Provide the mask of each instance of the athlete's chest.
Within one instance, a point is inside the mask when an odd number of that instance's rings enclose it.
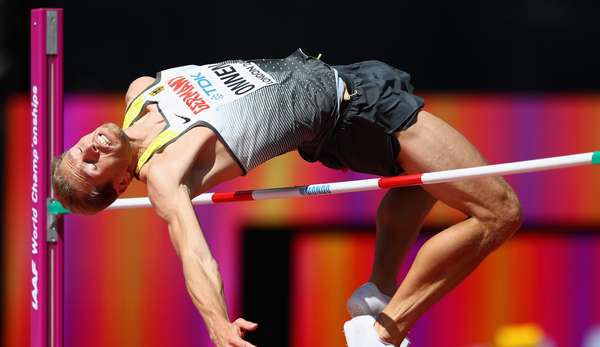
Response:
[[[198,66],[192,65],[161,71],[157,79],[157,84],[146,91],[145,100],[158,103],[162,113],[174,130],[183,131],[193,126],[198,122],[212,122],[225,116],[227,105],[231,104],[240,100],[244,100],[258,90],[278,83],[275,79],[252,62],[239,61]]]
[[[141,180],[145,182],[149,170],[155,165],[162,167],[167,164],[176,173],[171,179],[184,183],[196,194],[203,192],[222,182],[241,175],[242,171],[237,163],[217,136],[211,129],[202,126],[191,129],[167,146],[161,151],[156,153],[141,170],[139,175]]]

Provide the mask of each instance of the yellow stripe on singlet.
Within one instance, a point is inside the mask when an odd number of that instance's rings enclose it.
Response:
[[[155,138],[153,140],[143,153],[139,159],[137,164],[136,173],[138,175],[141,169],[154,153],[162,147],[177,137],[178,133],[168,129],[161,133]]]
[[[141,114],[144,103],[145,98],[143,97],[144,93],[142,93],[135,98],[131,103],[125,115],[122,128],[125,129],[129,127],[135,121],[137,117]]]

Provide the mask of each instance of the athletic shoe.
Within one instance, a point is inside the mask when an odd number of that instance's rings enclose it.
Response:
[[[363,315],[354,318],[344,323],[344,331],[346,342],[348,347],[388,347],[393,345],[381,341],[375,330],[374,323],[375,325],[375,319],[368,315]],[[400,346],[401,347],[407,347],[411,344],[408,339],[404,339]]]
[[[352,318],[363,315],[369,315],[375,318],[380,314],[390,301],[390,297],[380,292],[380,291],[374,283],[367,282],[355,290],[351,297],[347,300],[347,308],[348,312]]]

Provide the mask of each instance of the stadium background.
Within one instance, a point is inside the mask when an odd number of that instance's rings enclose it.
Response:
[[[459,128],[493,163],[591,151],[600,148],[599,28],[600,6],[594,1],[414,2],[268,2],[52,1],[1,1],[0,6],[0,109],[3,145],[2,160],[2,346],[27,346],[29,342],[29,238],[27,234],[28,144],[28,11],[35,6],[65,7],[65,120],[65,145],[70,146],[78,136],[108,119],[119,123],[123,108],[123,92],[132,79],[172,66],[205,63],[231,58],[283,57],[299,47],[333,65],[377,58],[412,73],[417,94],[426,97],[427,109]],[[200,221],[220,265],[232,318],[240,315],[260,323],[260,331],[249,338],[259,346],[343,346],[344,301],[354,288],[366,279],[371,265],[374,227],[373,216],[382,193],[361,193],[323,198],[246,203],[197,208]],[[526,223],[514,239],[487,259],[476,272],[418,322],[411,334],[416,346],[491,346],[500,327],[535,323],[557,346],[582,346],[600,324],[600,169],[585,168],[509,177],[522,200]],[[93,217],[66,217],[65,344],[71,346],[208,346],[206,331],[185,290],[177,258],[171,248],[165,227],[150,210],[105,212]],[[354,179],[366,176],[329,170],[319,165],[302,162],[294,152],[273,161],[248,176],[218,187],[217,191]],[[434,232],[464,217],[439,203],[427,221],[421,242]],[[133,185],[127,195],[144,195],[142,186]]]

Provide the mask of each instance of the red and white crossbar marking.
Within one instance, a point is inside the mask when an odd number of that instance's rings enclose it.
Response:
[[[549,170],[594,164],[598,164],[600,159],[600,151],[517,162],[458,169],[419,174],[414,174],[391,177],[387,177],[301,186],[218,193],[208,193],[202,194],[192,200],[193,204],[210,204],[228,202],[260,200],[295,197],[329,195],[334,194],[375,190],[390,188],[450,182],[485,177],[506,175]],[[148,198],[136,198],[118,199],[108,209],[120,209],[140,207],[150,207]]]

